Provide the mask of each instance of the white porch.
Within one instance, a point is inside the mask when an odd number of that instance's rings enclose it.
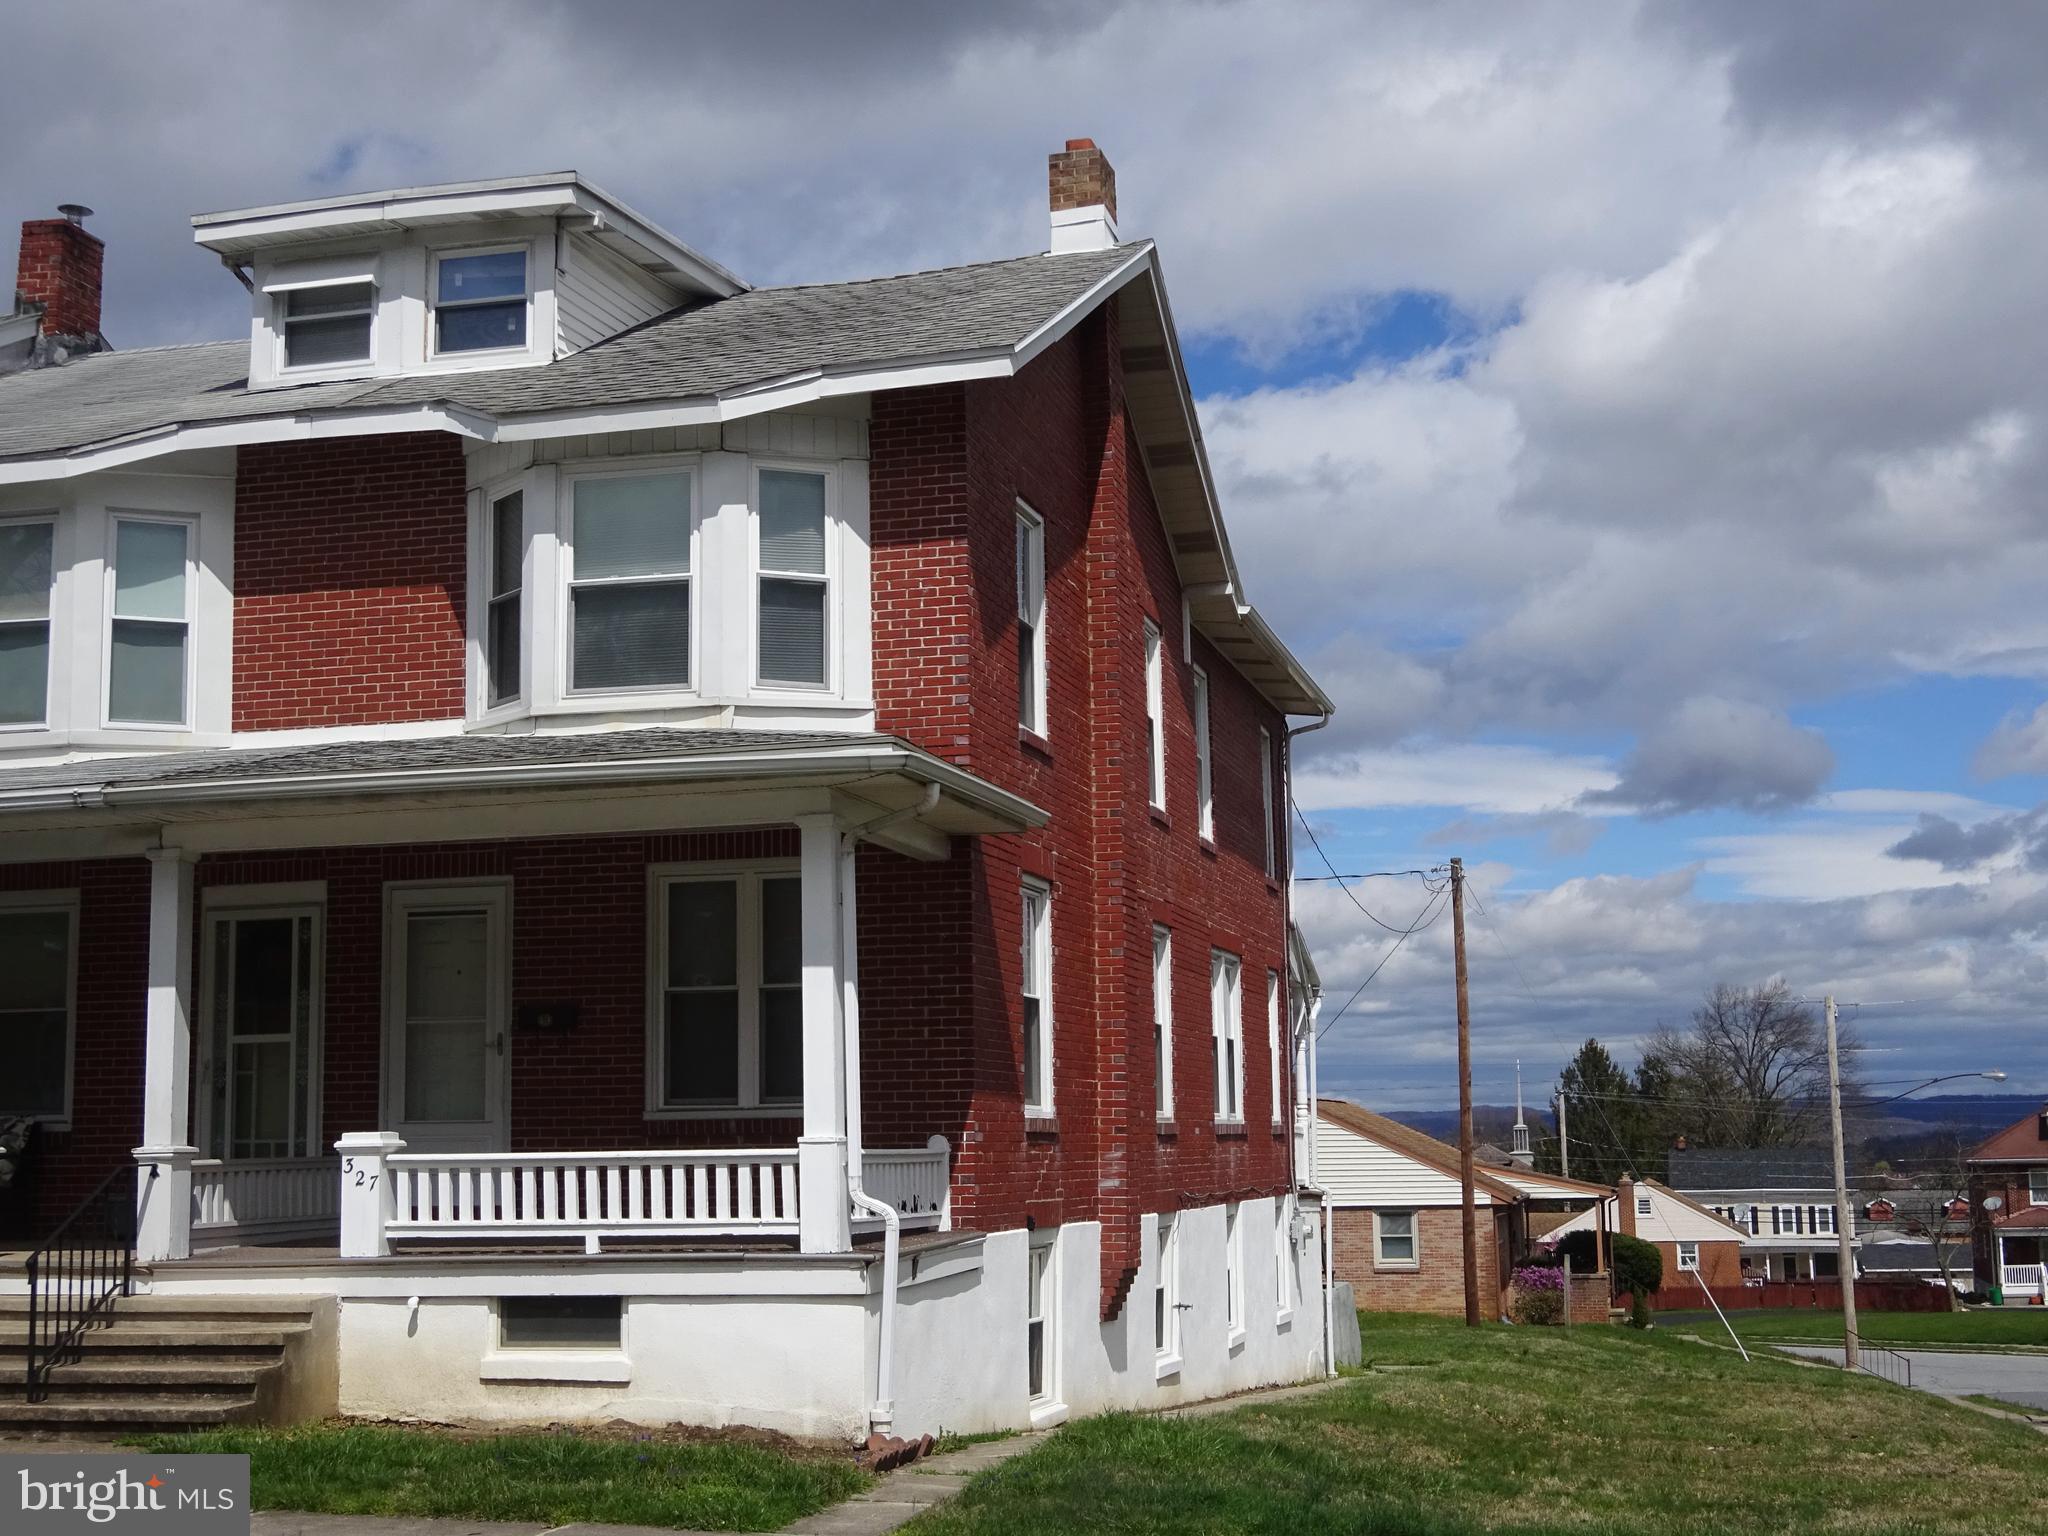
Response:
[[[323,794],[296,761],[290,798],[267,806],[240,774],[218,787],[236,809],[205,802],[189,781],[176,786],[177,807],[150,810],[148,975],[137,1257],[144,1263],[181,1260],[202,1249],[311,1238],[358,1258],[444,1244],[577,1245],[587,1253],[646,1240],[742,1240],[818,1254],[849,1253],[859,1236],[884,1229],[946,1230],[951,1149],[940,1136],[878,1149],[864,1145],[860,1098],[856,851],[864,841],[923,862],[953,857],[952,838],[1033,825],[1040,812],[900,743],[810,749],[822,761],[807,775],[777,746],[775,772],[748,776],[743,752],[712,781],[698,752],[675,748],[689,783],[664,779],[675,766],[651,754],[621,773],[615,735],[606,742],[605,794],[555,779],[515,798],[452,772],[428,789],[412,778],[399,802],[364,792],[358,777]],[[231,1035],[216,980],[201,1018],[192,960],[203,946],[215,975],[216,904],[224,889],[194,879],[201,858],[252,852],[633,834],[688,835],[729,829],[777,831],[794,854],[766,865],[780,886],[779,1101],[768,1097],[764,1021],[747,1025],[739,1095],[728,1110],[667,1107],[659,1067],[648,1067],[647,1148],[520,1145],[505,1058],[513,1011],[505,932],[519,893],[508,876],[479,898],[428,891],[424,902],[392,885],[382,954],[358,947],[347,963],[384,968],[381,1123],[320,1126],[320,1045],[302,1047],[286,1156],[233,1156],[220,1133],[226,1065],[215,1059],[194,1094],[195,1043]],[[406,922],[416,910],[473,920],[470,967],[491,977],[464,1023],[463,1048],[494,1077],[471,1126],[434,1124],[393,1082],[409,1065]],[[768,1145],[689,1146],[691,1119],[787,1123],[790,1140]],[[654,891],[725,874],[718,866],[647,865],[649,956],[658,942]],[[763,943],[760,889],[772,876],[754,875],[741,945]],[[298,917],[322,896],[292,885],[262,909]],[[649,971],[648,1039],[661,1037],[666,982]],[[699,732],[631,732],[663,747]],[[442,1036],[428,1032],[426,1061],[443,1071]],[[319,922],[291,953],[323,952]],[[325,973],[306,983],[293,971],[293,991],[322,996]],[[748,961],[757,995],[767,990],[763,958]],[[238,912],[264,892],[230,887]],[[602,1137],[633,1139],[633,1129],[613,1121]],[[100,826],[90,834],[102,849],[121,838]],[[557,758],[575,749],[544,741],[536,749]],[[684,1134],[662,1147],[664,1124]],[[365,1046],[350,1046],[359,1076]]]
[[[2043,1238],[2038,1230],[2023,1234],[1996,1233],[1998,1269],[2001,1293],[2007,1302],[2048,1303],[2048,1265],[2042,1261],[2048,1257],[2048,1238]]]

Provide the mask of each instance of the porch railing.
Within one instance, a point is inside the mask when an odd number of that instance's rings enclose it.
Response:
[[[2048,1296],[2048,1265],[2008,1265],[2002,1266],[2002,1291],[2008,1296]]]
[[[604,1236],[701,1235],[794,1235],[798,1228],[798,1166],[796,1150],[747,1150],[499,1154],[397,1154],[386,1161],[394,1205],[385,1230],[394,1239],[492,1239],[579,1235],[592,1252]]]
[[[26,1400],[33,1403],[45,1400],[53,1368],[79,1359],[82,1338],[89,1328],[108,1319],[116,1299],[133,1291],[140,1166],[131,1163],[113,1170],[26,1260]]]
[[[797,1148],[515,1153],[410,1153],[393,1133],[375,1132],[342,1137],[338,1169],[329,1165],[344,1256],[388,1255],[393,1242],[420,1240],[496,1243],[580,1238],[587,1252],[599,1252],[606,1238],[691,1237],[788,1238],[800,1237],[800,1163]],[[863,1185],[869,1193],[895,1207],[906,1230],[950,1228],[950,1146],[935,1136],[923,1148],[870,1150],[863,1155]],[[852,1209],[851,1227],[861,1234],[882,1225],[880,1217]],[[223,1175],[208,1168],[209,1199]]]
[[[276,1236],[296,1232],[318,1232],[332,1229],[338,1220],[340,1189],[337,1157],[224,1161],[205,1158],[192,1163],[192,1229],[194,1237],[213,1240],[241,1236]]]

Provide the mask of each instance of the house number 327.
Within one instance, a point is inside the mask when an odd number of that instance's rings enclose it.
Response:
[[[345,1178],[352,1176],[352,1182],[355,1187],[366,1187],[374,1188],[379,1176],[376,1172],[367,1173],[357,1168],[353,1156],[344,1160],[343,1170]]]

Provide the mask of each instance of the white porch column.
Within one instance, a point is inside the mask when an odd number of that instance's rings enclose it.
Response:
[[[340,1157],[340,1252],[342,1257],[382,1257],[391,1252],[387,1226],[395,1211],[395,1195],[388,1160],[406,1149],[404,1140],[390,1131],[347,1133],[333,1144]]]
[[[843,1044],[839,1019],[840,974],[837,848],[840,832],[831,814],[798,816],[802,914],[803,1132],[799,1140],[799,1243],[804,1252],[843,1252],[851,1247],[850,1205],[848,1196]]]
[[[142,1169],[138,1194],[137,1259],[144,1262],[190,1257],[192,1163],[199,1153],[190,1143],[192,1031],[193,868],[196,856],[184,849],[164,848],[148,851],[151,870],[147,979],[143,1143],[133,1152]]]

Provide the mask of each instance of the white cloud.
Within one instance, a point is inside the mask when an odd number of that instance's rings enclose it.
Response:
[[[1295,799],[1307,810],[1408,807],[1446,808],[1485,814],[1528,814],[1564,809],[1589,791],[1612,787],[1616,777],[1599,759],[1562,755],[1527,746],[1467,744],[1363,751],[1327,761],[1317,760],[1297,773]]]

